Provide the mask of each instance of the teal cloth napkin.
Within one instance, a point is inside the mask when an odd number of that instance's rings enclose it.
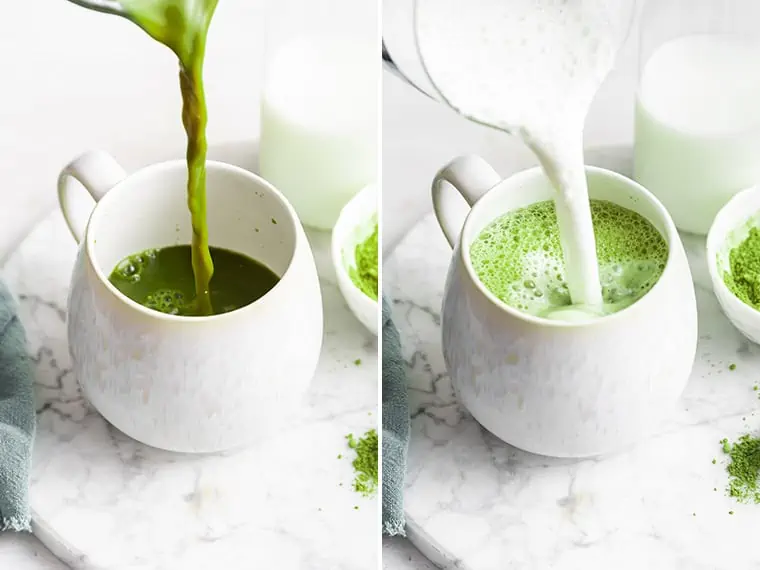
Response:
[[[29,502],[29,491],[32,449],[35,427],[35,412],[32,371],[26,348],[26,335],[17,314],[17,306],[5,285],[0,282],[0,531],[30,531],[31,516]]]
[[[410,427],[410,420],[405,365],[402,355],[399,333],[392,320],[390,306],[384,297],[383,301],[382,358],[382,424],[383,428],[382,449],[382,503],[383,533],[388,536],[405,536],[405,523],[403,495]]]

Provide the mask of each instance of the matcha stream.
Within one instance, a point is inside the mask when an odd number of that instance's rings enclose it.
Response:
[[[192,266],[194,275],[197,316],[210,315],[214,313],[211,302],[210,284],[214,271],[213,261],[209,248],[208,232],[206,216],[206,170],[207,142],[206,137],[207,111],[203,81],[203,70],[208,29],[219,0],[120,0],[121,10],[99,8],[82,1],[75,1],[78,5],[123,16],[140,27],[152,38],[172,50],[179,60],[180,74],[180,86],[183,102],[182,120],[187,136],[188,200],[192,226]]]

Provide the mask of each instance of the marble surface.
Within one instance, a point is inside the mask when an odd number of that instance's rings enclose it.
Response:
[[[31,534],[15,534],[6,533],[0,537],[0,560],[2,567],[14,570],[64,570],[69,568],[51,553],[38,539]]]
[[[19,298],[37,376],[38,424],[31,489],[34,533],[60,558],[76,569],[193,570],[213,567],[250,568],[253,564],[286,569],[375,569],[379,559],[377,535],[378,500],[359,497],[352,489],[351,453],[344,440],[347,433],[361,434],[377,425],[378,358],[376,341],[350,313],[336,287],[329,257],[329,235],[310,234],[322,280],[325,313],[325,345],[304,418],[276,437],[242,452],[227,455],[191,456],[166,453],[139,444],[115,430],[87,405],[72,374],[65,334],[65,310],[69,276],[76,249],[61,216],[56,212],[40,223],[3,266],[0,275]]]
[[[382,570],[433,570],[437,567],[428,559],[409,541],[401,537],[386,538],[383,539],[382,558]]]
[[[440,308],[445,277],[451,252],[431,214],[407,235],[384,267],[384,284],[393,301],[394,316],[400,329],[408,363],[413,422],[406,492],[409,539],[440,567],[479,570],[510,568],[548,568],[559,570],[586,568],[707,570],[719,568],[748,569],[760,566],[760,551],[752,546],[760,518],[760,507],[739,504],[726,496],[726,460],[718,441],[760,431],[760,400],[753,388],[760,378],[760,348],[748,342],[723,316],[711,290],[701,237],[685,236],[699,303],[699,343],[697,359],[686,391],[676,412],[654,437],[620,453],[591,460],[559,460],[531,455],[505,444],[480,427],[457,402],[441,354]]]

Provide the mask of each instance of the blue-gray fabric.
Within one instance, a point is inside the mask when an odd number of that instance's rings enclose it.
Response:
[[[392,320],[390,306],[385,297],[383,301],[382,358],[382,424],[383,428],[382,449],[382,501],[383,533],[388,536],[405,536],[405,525],[403,496],[410,426],[410,419],[406,375],[399,334]]]
[[[16,304],[6,287],[0,281],[0,531],[30,531],[30,514],[29,495],[32,449],[35,427],[35,412],[31,363],[26,350],[26,338],[24,329],[18,317]]]

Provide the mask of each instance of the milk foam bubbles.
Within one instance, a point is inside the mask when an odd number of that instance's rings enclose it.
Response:
[[[626,31],[619,12],[626,2],[605,0],[433,0],[418,0],[416,25],[419,50],[429,77],[447,103],[465,116],[520,136],[535,152],[558,193],[555,199],[570,293],[574,302],[594,306],[602,302],[583,159],[582,134],[585,118],[595,94],[613,65],[617,50]]]
[[[700,34],[677,38],[660,46],[646,62],[641,75],[636,111],[634,178],[662,201],[680,230],[706,235],[717,212],[735,193],[760,181],[760,43],[728,35]]]
[[[261,134],[260,169],[262,176],[284,193],[293,204],[302,222],[321,229],[332,229],[344,205],[363,187],[375,181],[377,174],[378,95],[379,89],[377,47],[371,37],[365,40],[354,37],[328,37],[316,35],[298,37],[283,45],[272,57],[266,73],[261,110]]]
[[[571,303],[562,256],[555,206],[551,201],[540,202],[505,214],[487,225],[470,247],[471,264],[480,281],[493,295],[506,304],[533,316],[574,322],[592,319],[623,310],[645,295],[655,284],[664,270],[668,256],[668,248],[664,239],[653,225],[639,214],[607,201],[593,200],[590,205],[596,240],[595,256],[600,268],[603,303],[597,306],[587,306]]]

